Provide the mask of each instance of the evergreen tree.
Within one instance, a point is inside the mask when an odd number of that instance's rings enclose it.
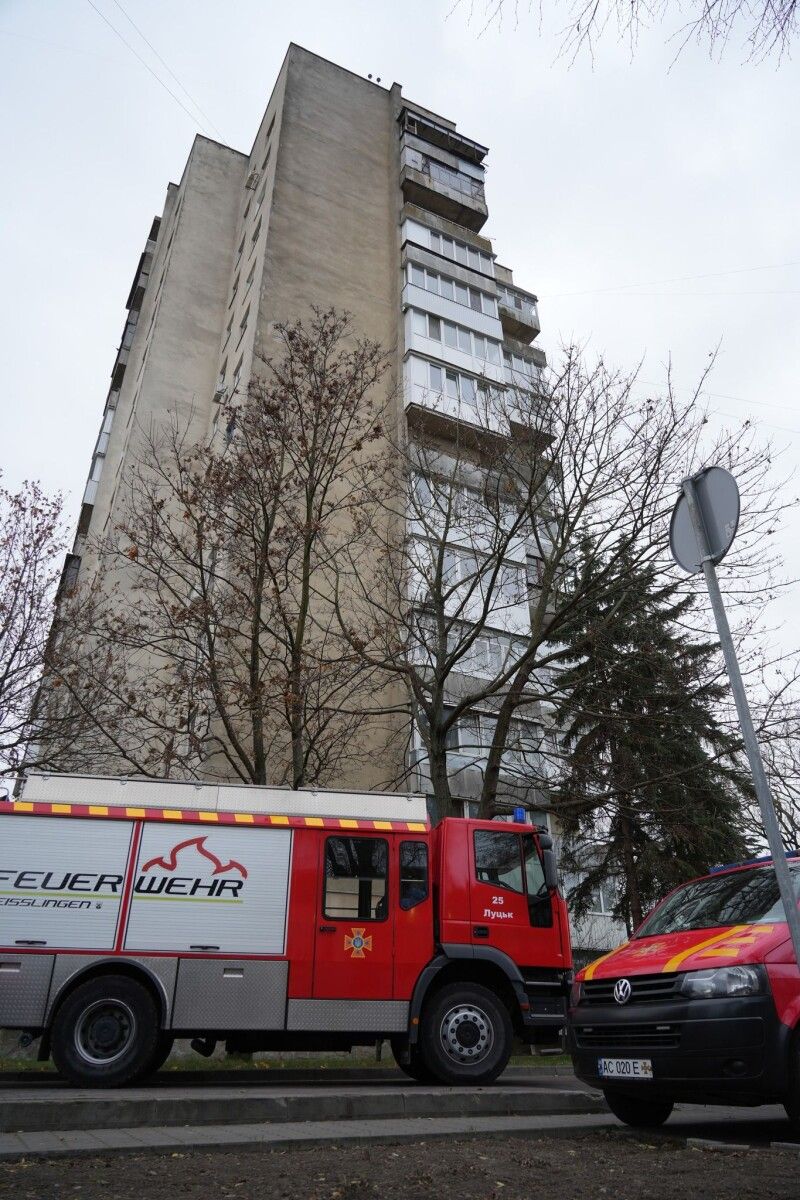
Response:
[[[577,912],[585,912],[598,885],[611,883],[615,891],[615,912],[632,931],[669,888],[718,864],[745,855],[742,808],[752,786],[737,762],[738,739],[720,725],[717,709],[727,687],[716,671],[716,646],[685,631],[694,597],[682,595],[652,567],[635,571],[621,563],[619,591],[588,616],[584,607],[560,637],[571,655],[561,680],[563,695],[557,717],[566,753],[566,772],[555,798],[555,810],[565,835],[565,867],[579,869],[583,878],[570,897]],[[584,573],[608,569],[585,545],[577,569]]]

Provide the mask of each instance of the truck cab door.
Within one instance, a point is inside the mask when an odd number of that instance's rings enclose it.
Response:
[[[320,839],[319,879],[313,975],[313,997],[321,999],[392,999],[394,931],[392,892],[396,885],[390,866],[390,839],[355,834],[351,836],[330,835]]]
[[[551,959],[553,946],[558,937],[558,927],[554,925],[551,899],[544,882],[544,871],[533,834],[519,834],[487,821],[486,826],[474,828],[470,850],[471,866],[470,903],[472,944],[490,946],[505,953],[518,965],[531,965]]]

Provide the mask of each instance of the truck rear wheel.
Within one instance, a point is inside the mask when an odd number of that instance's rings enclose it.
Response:
[[[621,1121],[634,1128],[655,1128],[664,1124],[673,1111],[674,1103],[670,1100],[649,1099],[609,1090],[605,1090],[603,1094],[606,1102],[612,1113]]]
[[[478,1085],[492,1083],[505,1069],[511,1053],[513,1033],[510,1015],[502,1001],[482,985],[454,983],[434,995],[423,1011],[421,1022],[421,1056],[423,1064],[439,1082],[452,1085]]]
[[[151,1070],[161,1045],[157,1006],[153,997],[145,986],[126,976],[109,976],[92,979],[76,988],[58,1008],[51,1030],[52,1057],[59,1072],[73,1084],[85,1087],[111,1087],[133,1082]]]

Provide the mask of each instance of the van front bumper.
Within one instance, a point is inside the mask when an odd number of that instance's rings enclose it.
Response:
[[[568,1047],[577,1077],[593,1086],[630,1094],[698,1103],[757,1104],[781,1101],[788,1092],[789,1040],[792,1032],[779,1020],[770,994],[709,1000],[676,999],[661,1003],[578,1005],[568,1013]],[[651,1060],[652,1079],[610,1079],[601,1077],[598,1068],[600,1058]]]

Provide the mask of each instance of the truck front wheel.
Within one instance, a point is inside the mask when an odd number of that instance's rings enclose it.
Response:
[[[456,984],[446,986],[434,995],[423,1011],[420,1031],[422,1061],[433,1077],[441,1083],[453,1085],[478,1085],[492,1083],[504,1070],[510,1057],[513,1035],[511,1020],[507,1008],[497,996],[479,984]]]
[[[149,990],[135,980],[124,976],[102,976],[80,985],[61,1004],[54,1019],[51,1032],[52,1056],[58,1071],[74,1085],[86,1087],[113,1087],[133,1082],[148,1072],[155,1061],[160,1045],[160,1034],[157,1006]]]
[[[644,1097],[630,1095],[609,1090],[603,1092],[606,1102],[612,1113],[624,1123],[634,1128],[655,1128],[664,1124],[671,1114],[674,1106],[671,1100],[648,1099]]]

